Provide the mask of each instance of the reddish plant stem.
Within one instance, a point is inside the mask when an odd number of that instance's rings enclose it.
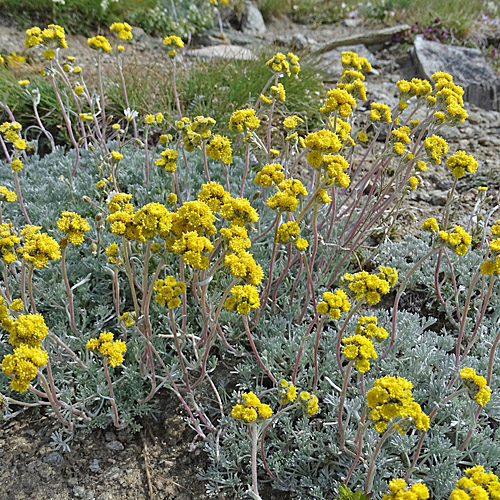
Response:
[[[266,366],[264,365],[255,345],[249,326],[248,322],[247,315],[243,315],[242,318],[245,329],[246,334],[251,346],[253,354],[256,358],[259,365],[264,371],[268,376],[275,386],[278,384],[277,380],[272,374]]]

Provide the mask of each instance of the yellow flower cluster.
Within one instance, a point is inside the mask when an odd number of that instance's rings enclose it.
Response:
[[[356,334],[356,335],[342,339],[342,343],[344,343],[343,353],[346,358],[350,360],[356,360],[356,369],[361,373],[365,373],[370,370],[370,364],[369,359],[377,359],[377,355],[371,338]]]
[[[162,239],[167,237],[172,227],[172,222],[173,214],[167,210],[165,205],[155,202],[144,205],[134,215],[133,222],[139,232],[138,237],[142,242],[146,239],[153,239],[157,233]]]
[[[260,304],[259,294],[256,287],[252,285],[236,285],[231,290],[232,297],[227,298],[224,305],[226,309],[230,311],[235,310],[239,314],[243,315],[249,313],[251,309],[259,308]]]
[[[170,309],[180,306],[181,302],[179,296],[185,292],[186,288],[185,284],[182,282],[177,282],[173,276],[167,276],[164,280],[159,279],[155,283],[153,288],[156,293],[155,298],[156,302],[161,305],[166,305]]]
[[[433,91],[431,83],[427,80],[422,80],[414,77],[411,81],[403,80],[398,81],[396,84],[401,95],[401,100],[406,101],[415,96],[418,98],[425,98]]]
[[[486,473],[483,466],[479,465],[464,470],[465,476],[458,480],[455,488],[450,495],[450,500],[477,500],[500,499],[500,485],[498,476],[491,472]]]
[[[250,108],[246,108],[244,109],[238,110],[232,113],[229,123],[229,129],[236,129],[240,132],[247,132],[246,140],[250,137],[251,132],[259,127],[260,123],[260,119],[256,115],[255,110]]]
[[[20,243],[20,240],[16,233],[12,223],[0,223],[0,252],[2,253],[2,257],[7,264],[13,263],[16,259],[16,255],[11,251],[15,245]]]
[[[469,367],[465,367],[460,372],[460,377],[463,381],[464,386],[466,387],[471,398],[475,400],[478,405],[483,406],[490,400],[492,389],[487,385],[487,382],[485,378],[476,374],[475,370]]]
[[[163,113],[159,112],[155,114],[149,114],[145,115],[144,120],[146,124],[150,125],[154,124],[158,124],[159,125],[163,123],[164,117]],[[161,141],[161,136],[160,139]]]
[[[111,25],[109,29],[113,32],[113,31],[117,33],[119,38],[122,40],[129,40],[133,38],[133,36],[131,32],[132,28],[128,23],[124,22],[116,22]]]
[[[305,197],[308,193],[301,181],[294,179],[285,179],[275,186],[277,193],[266,200],[266,205],[270,207],[270,208],[279,212],[294,212],[297,210],[300,197]]]
[[[20,392],[28,391],[31,380],[37,377],[38,368],[44,366],[48,360],[48,353],[40,346],[31,346],[27,344],[22,344],[18,347],[14,348],[13,354],[6,355],[2,361],[1,365],[1,369],[6,375],[13,376],[10,383],[11,389]]]
[[[365,57],[361,57],[357,54],[350,51],[346,51],[341,53],[341,63],[345,69],[354,69],[360,71],[365,71],[369,72],[372,70],[372,66]]]
[[[211,135],[211,128],[215,125],[216,121],[212,117],[196,116],[192,121],[186,117],[176,123],[178,129],[182,130],[184,144],[188,152],[192,152],[196,147],[200,147],[203,140],[209,139]]]
[[[71,244],[77,246],[82,244],[84,240],[84,233],[90,231],[90,226],[87,221],[75,212],[63,211],[57,222],[57,226],[61,232],[65,233],[68,239]]]
[[[120,318],[124,323],[126,327],[129,327],[133,325],[136,319],[136,317],[135,312],[124,312],[120,317]]]
[[[102,332],[98,338],[92,338],[87,342],[86,347],[88,350],[97,352],[106,358],[110,366],[117,367],[123,363],[124,359],[124,354],[127,350],[125,342],[121,340],[113,340],[114,336],[112,332]]]
[[[48,333],[48,329],[41,314],[30,314],[28,315],[19,315],[14,321],[10,320],[3,320],[2,325],[9,334],[9,342],[12,346],[17,347],[23,344],[33,347],[40,346],[42,341]]]
[[[366,102],[367,97],[366,92],[366,88],[364,84],[365,76],[359,71],[354,70],[350,69],[344,69],[339,83],[337,84],[337,88],[345,90],[351,94],[355,99],[359,99]]]
[[[464,108],[464,103],[463,99],[464,91],[462,87],[453,83],[453,78],[450,74],[443,72],[437,72],[432,75],[436,92],[434,96],[428,96],[430,106],[435,106],[440,110],[444,112],[446,121],[450,125],[454,125],[458,123],[464,123],[468,115]]]
[[[276,239],[276,243],[286,243],[293,242],[299,251],[304,251],[309,245],[306,239],[299,237],[300,233],[300,229],[299,224],[295,221],[290,221],[280,225],[277,232]]]
[[[432,137],[427,137],[424,141],[424,145],[426,149],[429,156],[429,160],[438,165],[442,164],[441,163],[441,159],[444,154],[448,153],[449,147],[446,141],[441,137],[434,135],[430,136]]]
[[[436,219],[434,218],[427,218],[421,228],[423,230],[435,231],[439,231],[439,226]]]
[[[382,295],[386,295],[395,284],[398,278],[397,271],[393,268],[380,266],[380,273],[377,275],[363,271],[353,274],[346,273],[342,278],[342,282],[348,283],[348,287],[355,295],[356,300],[365,300],[370,305],[375,305],[379,303]]]
[[[319,314],[323,315],[328,314],[330,318],[334,319],[338,319],[342,312],[346,313],[351,309],[351,305],[345,292],[340,289],[336,289],[335,293],[329,292],[323,292],[323,301],[317,303],[317,310]]]
[[[164,167],[166,171],[171,172],[175,172],[177,169],[177,165],[176,161],[178,157],[178,151],[168,148],[160,152],[161,157],[154,161],[157,166]]]
[[[287,382],[285,379],[280,380],[281,389],[280,404],[285,405],[289,403],[293,403],[297,398],[297,389],[292,382]]]
[[[269,405],[261,403],[258,397],[252,392],[247,393],[243,393],[242,397],[244,404],[237,404],[232,408],[231,415],[235,419],[244,421],[248,423],[255,422],[258,418],[265,419],[272,417],[273,411]]]
[[[284,119],[283,122],[283,126],[288,129],[292,130],[298,126],[298,124],[304,122],[304,120],[298,116],[296,115],[292,115],[294,116],[289,116]]]
[[[387,493],[383,495],[381,500],[427,500],[430,496],[427,486],[423,483],[416,483],[409,487],[404,479],[394,479],[389,482],[389,489],[391,493]]]
[[[209,266],[209,260],[208,255],[202,255],[213,251],[214,247],[210,240],[206,236],[201,236],[195,231],[188,231],[183,233],[171,243],[167,239],[167,245],[172,252],[178,254],[182,254],[183,260],[189,266],[205,269]]]
[[[285,102],[286,98],[286,92],[284,87],[282,83],[278,83],[275,85],[271,86],[271,94],[273,98],[278,99],[283,102]]]
[[[303,408],[306,414],[309,418],[315,415],[319,411],[318,399],[315,395],[305,391],[301,391],[299,395],[299,402]]]
[[[472,243],[472,238],[470,234],[465,231],[462,227],[458,225],[454,227],[453,231],[448,232],[443,230],[439,231],[438,233],[441,239],[450,245],[452,249],[456,252],[456,254],[462,256],[466,254],[468,250],[468,246]]]
[[[13,354],[6,355],[1,364],[1,369],[6,375],[13,376],[11,380],[11,389],[20,392],[24,392],[29,389],[30,381],[36,377],[38,367],[44,366],[48,360],[48,354],[43,348],[41,342],[49,332],[42,315],[38,314],[20,315],[14,320],[9,317],[7,309],[4,304],[4,299],[0,296],[0,318],[3,327],[9,334],[9,342],[14,348]],[[22,309],[22,302],[17,298],[9,307],[13,310],[19,310],[19,304]]]
[[[487,260],[482,264],[480,269],[482,274],[487,275],[500,274],[500,238],[494,238],[489,242],[490,251],[497,255],[492,258],[495,260]],[[492,234],[496,236],[500,236],[500,218],[496,224],[492,226]]]
[[[251,206],[249,201],[245,198],[231,198],[223,204],[220,210],[220,215],[227,220],[236,225],[241,225],[243,226],[257,222],[259,220],[259,216],[256,210]]]
[[[199,192],[197,197],[198,201],[205,203],[210,209],[214,214],[219,212],[221,208],[224,204],[229,203],[232,197],[220,184],[215,182],[212,182],[207,184],[203,184],[202,188]]]
[[[308,134],[305,138],[304,143],[306,147],[307,147],[313,150],[307,154],[307,160],[312,167],[318,167],[322,161],[323,154],[328,153],[336,153],[342,148],[343,144],[338,135],[330,130],[326,129],[322,129],[322,130]]]
[[[229,165],[233,162],[231,143],[227,137],[215,134],[207,145],[206,150],[207,155],[214,160],[221,160],[224,164]]]
[[[371,110],[369,116],[372,121],[381,121],[382,119],[387,123],[392,123],[392,115],[390,107],[386,104],[380,103],[371,103]]]
[[[308,417],[311,417],[316,414],[319,408],[318,403],[318,398],[303,390],[299,395],[298,402]],[[288,382],[283,379],[280,382],[280,404],[284,405],[295,402],[297,399],[298,392],[296,386],[292,382]]]
[[[423,413],[419,404],[414,401],[411,391],[413,387],[412,383],[402,377],[386,376],[375,381],[373,388],[368,391],[367,396],[367,401],[368,407],[372,409],[370,413],[370,417],[375,423],[374,427],[380,433],[384,432],[393,418],[400,417],[404,420],[395,425],[398,431],[404,435],[404,429],[401,425],[413,422],[418,429],[424,431],[429,428],[429,417]]]
[[[238,253],[228,253],[224,259],[224,264],[235,278],[243,279],[252,285],[256,286],[262,283],[264,275],[261,266],[256,263],[252,254],[244,250],[240,250]]]
[[[334,186],[344,188],[348,187],[350,183],[350,176],[344,172],[349,169],[349,162],[341,155],[322,155],[322,161],[319,166],[324,168],[324,173],[322,177],[323,181],[326,177],[326,186]]]
[[[22,125],[15,121],[13,123],[5,122],[0,125],[0,133],[2,133],[6,141],[13,143],[16,152],[18,152],[26,149],[27,145],[25,140],[20,137],[20,130],[22,129]],[[12,170],[16,171],[20,171],[23,166],[22,162],[17,158],[12,161],[11,166]]]
[[[107,255],[108,259],[108,263],[109,263],[120,266],[123,264],[123,260],[119,254],[119,248],[117,244],[118,243],[111,243],[105,250],[105,254]]]
[[[41,226],[36,226],[28,225],[21,230],[21,236],[23,240],[23,245],[16,250],[26,262],[31,263],[37,268],[45,268],[48,264],[49,260],[58,260],[61,256],[59,246],[56,240],[45,233],[40,233]]]
[[[25,40],[25,45],[26,49],[39,45],[43,45],[61,48],[68,48],[65,36],[65,30],[61,26],[54,24],[49,24],[47,28],[43,29],[36,26],[26,30],[27,37]]]
[[[465,176],[465,172],[474,173],[476,172],[478,167],[478,163],[476,159],[471,155],[467,155],[465,151],[459,150],[454,154],[449,157],[446,162],[446,165],[452,170],[453,174],[456,178],[461,178]]]
[[[327,98],[324,104],[320,109],[321,113],[331,114],[337,111],[341,117],[346,118],[350,116],[352,112],[352,108],[357,106],[356,101],[352,95],[347,90],[339,88],[335,88],[327,91]]]
[[[280,52],[279,52],[265,63],[267,66],[271,68],[274,72],[279,73],[286,73],[289,78],[292,74],[297,76],[300,71],[299,57],[294,54],[290,52],[286,55]]]
[[[263,187],[269,187],[274,184],[274,185],[278,185],[284,180],[283,165],[276,163],[271,163],[263,166],[261,170],[255,175],[254,183]]]
[[[180,37],[173,35],[171,35],[165,38],[164,37],[163,43],[168,49],[169,47],[168,55],[172,58],[174,58],[177,52],[177,49],[180,48],[184,47],[184,43]]]
[[[376,341],[380,341],[388,338],[388,332],[382,327],[377,326],[378,321],[377,317],[373,316],[361,316],[358,320],[355,332],[358,335],[362,335],[368,338],[375,339]]]
[[[230,250],[236,253],[247,249],[251,247],[251,242],[248,237],[248,233],[245,227],[239,225],[231,224],[230,228],[221,228],[219,232],[223,237],[228,239],[228,243]]]
[[[95,50],[100,50],[104,52],[109,52],[113,49],[112,48],[107,38],[101,35],[99,35],[94,37],[88,38],[87,43],[89,47]]]

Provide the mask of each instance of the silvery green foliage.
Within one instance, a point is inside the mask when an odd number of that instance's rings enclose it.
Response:
[[[67,272],[73,288],[76,322],[82,337],[78,337],[71,331],[65,306],[67,299],[61,273],[60,262],[52,262],[45,268],[34,272],[35,299],[38,311],[43,315],[51,333],[55,334],[80,356],[89,369],[83,371],[50,336],[43,342],[51,357],[55,381],[62,402],[69,404],[79,403],[91,416],[90,426],[107,427],[111,422],[109,392],[103,372],[101,360],[85,349],[86,341],[106,330],[122,335],[120,324],[113,305],[111,275],[113,270],[102,250],[106,246],[119,239],[107,231],[101,231],[101,247],[93,256],[88,240],[80,247],[69,246],[67,250]],[[58,240],[62,237],[55,224],[63,210],[74,211],[87,218],[92,228],[88,235],[95,240],[96,234],[94,219],[100,210],[83,200],[82,196],[89,196],[101,206],[105,206],[106,200],[94,184],[103,176],[101,158],[97,153],[81,150],[81,159],[75,179],[70,180],[75,157],[74,151],[66,152],[58,148],[54,153],[41,158],[34,156],[25,161],[24,169],[19,174],[22,192],[31,221]],[[144,350],[144,340],[134,325],[128,331],[126,359],[122,366],[111,370],[119,413],[123,423],[138,429],[137,418],[151,413],[156,410],[155,400],[146,404],[139,403],[149,392],[151,386],[148,377],[139,372],[138,362]],[[152,164],[151,189],[144,186],[144,151],[128,148],[120,165],[119,183],[121,190],[132,194],[135,207],[152,201],[166,203],[171,189],[171,175]],[[194,199],[202,184],[203,163],[199,154],[188,154],[190,173],[184,176],[184,164],[180,170],[187,199]],[[180,382],[182,378],[174,345],[155,336],[154,344],[176,380]],[[151,316],[155,333],[170,333],[165,310],[153,301],[151,307]],[[16,228],[24,227],[25,221],[16,202],[4,209],[3,220],[13,222]],[[133,310],[128,283],[124,273],[120,273],[121,312]],[[0,183],[14,190],[10,167],[4,163],[0,171]],[[0,357],[13,352],[3,329],[0,333]],[[10,394],[9,378],[0,373],[0,393]],[[190,329],[199,330],[196,308],[190,310]],[[12,279],[10,285],[13,298],[20,297],[16,280]],[[15,397],[31,401],[35,400],[32,393],[28,392]],[[241,160],[236,159],[234,169],[241,170]],[[21,265],[18,261],[12,267],[17,274]],[[63,417],[73,419],[69,411],[62,411]],[[156,267],[158,257],[153,257],[151,265]],[[139,255],[142,248],[140,243],[135,243]],[[171,384],[161,382],[169,389]],[[221,278],[220,287],[226,282]],[[140,268],[141,262],[135,261]]]
[[[442,310],[433,290],[436,257],[425,262],[409,280],[396,321],[396,342],[387,358],[372,361],[372,368],[364,377],[365,390],[370,390],[375,379],[388,375],[405,377],[414,384],[413,396],[428,415],[440,400],[460,387],[460,379],[448,388],[450,381],[463,366],[470,366],[486,377],[491,345],[500,328],[500,295],[498,285],[494,288],[486,314],[470,354],[462,364],[455,366],[455,347],[458,333]],[[272,482],[259,461],[261,482],[271,481],[273,488],[289,491],[293,499],[336,499],[353,457],[339,450],[337,416],[340,390],[342,383],[335,356],[335,344],[341,319],[325,328],[320,347],[320,383],[317,393],[320,400],[320,413],[309,420],[299,412],[283,415],[268,433],[265,442],[267,466],[276,478]],[[473,422],[477,404],[464,394],[440,408],[425,438],[420,458],[412,475],[412,481],[423,481],[430,489],[432,499],[447,499],[464,467],[480,464],[495,472],[500,459],[500,450],[497,444],[500,437],[500,398],[496,389],[500,375],[500,353],[496,352],[492,381],[493,394],[490,401],[481,412],[469,444],[463,453],[459,449]],[[207,490],[213,497],[226,493],[228,498],[245,498],[246,485],[251,483],[250,470],[249,443],[245,425],[229,417],[220,422],[224,430],[218,441],[207,444],[211,464],[207,471],[200,476],[208,482]],[[293,325],[285,315],[263,316],[256,328],[257,346],[265,363],[277,378],[290,379],[298,348],[307,328]],[[378,458],[373,489],[377,498],[386,491],[389,479],[405,476],[422,433],[413,428],[404,436],[395,433],[384,445]],[[415,238],[410,236],[403,241],[383,244],[377,262],[399,269],[400,283],[413,264],[429,250],[430,237]],[[358,422],[366,400],[360,393],[359,376],[353,373],[347,395],[344,419],[347,447],[353,451]],[[450,254],[460,294],[459,303],[463,310],[464,297],[473,275],[483,260],[483,252],[471,251],[463,257]],[[310,391],[314,373],[312,354],[315,334],[307,338],[296,385],[299,389]],[[247,390],[265,391],[268,387],[251,385],[247,381],[259,380],[260,371],[251,358],[238,365],[235,370],[240,392]],[[445,259],[440,265],[444,274],[440,275],[443,297],[450,297],[448,315],[453,315],[455,308],[449,268]],[[363,488],[367,470],[367,461],[360,461],[349,482],[349,487],[354,490]],[[360,314],[375,314],[380,325],[391,331],[391,310],[365,307]],[[480,295],[476,291],[473,295],[464,338],[469,339],[475,324]],[[363,453],[367,459],[381,436],[370,426],[364,436]],[[277,410],[280,404],[276,396],[264,400]],[[345,335],[351,335],[356,325],[356,316],[347,327]],[[376,346],[379,356],[387,346],[387,340]],[[236,390],[229,399],[234,402],[238,396]]]

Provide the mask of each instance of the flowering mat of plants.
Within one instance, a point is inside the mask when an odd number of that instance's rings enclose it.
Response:
[[[264,65],[270,76],[261,93],[221,123],[208,116],[190,116],[182,108],[176,74],[184,42],[174,34],[163,39],[170,66],[177,119],[168,121],[160,108],[140,115],[129,102],[123,65],[134,30],[126,23],[113,23],[108,34],[91,37],[86,41],[95,54],[95,78],[86,79],[86,70],[70,52],[63,27],[52,25],[26,30],[25,51],[51,88],[62,119],[66,147],[61,147],[38,112],[41,91],[23,74],[21,56],[0,57],[0,64],[14,68],[19,78],[13,85],[32,101],[33,125],[25,127],[16,120],[16,107],[0,101],[8,119],[0,124],[0,145],[4,160],[0,176],[0,246],[3,282],[0,292],[1,409],[6,420],[1,430],[2,489],[11,498],[25,498],[35,490],[44,498],[287,498],[500,499],[498,431],[500,420],[498,386],[500,235],[497,172],[481,172],[489,161],[456,147],[468,118],[462,90],[448,73],[436,72],[430,81],[410,77],[393,82],[396,103],[391,106],[370,92],[371,64],[351,51],[342,53],[343,76],[322,95],[318,125],[312,128],[301,109],[288,109],[287,84],[301,75],[301,58],[291,52],[273,54]],[[107,108],[102,57],[115,55],[115,86],[123,93],[124,111],[116,115]],[[418,194],[446,175],[440,186],[442,199]],[[418,211],[418,195],[428,203],[429,212]]]

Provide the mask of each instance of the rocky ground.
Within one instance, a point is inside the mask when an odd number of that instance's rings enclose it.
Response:
[[[56,429],[53,418],[30,410],[11,420],[5,420],[0,427],[0,498],[16,500],[31,499],[36,491],[37,498],[49,500],[83,499],[88,500],[151,499],[172,500],[205,499],[204,486],[194,478],[206,459],[198,452],[189,453],[194,438],[172,396],[166,394],[161,419],[143,421],[144,430],[135,435],[128,432],[100,431],[80,435],[71,445],[71,451],[56,450],[51,447],[51,435]],[[489,186],[488,208],[492,209],[499,204],[500,168],[500,112],[467,105],[469,120],[457,128],[446,129],[443,133],[453,150],[464,149],[475,156],[479,162],[478,174],[461,180],[458,191],[459,197],[452,221],[467,224],[463,214],[470,213],[478,197],[477,186]],[[251,56],[252,48],[250,41],[294,45],[304,52],[305,57],[314,58],[325,72],[325,84],[335,81],[337,68],[332,56],[314,55],[327,42],[356,35],[365,30],[372,30],[374,26],[346,24],[311,31],[309,27],[293,26],[282,20],[262,34],[229,34],[240,46],[245,45]],[[371,58],[375,72],[366,78],[370,100],[392,104],[397,103],[395,81],[415,76],[415,69],[405,47],[388,41],[358,49]],[[399,221],[401,227],[417,233],[423,219],[439,214],[453,180],[450,171],[443,165],[424,172],[422,183],[404,205]],[[0,53],[20,52],[25,35],[13,27],[0,27]],[[140,33],[133,49],[139,59],[145,55],[165,54],[157,50],[162,41]],[[92,62],[93,55],[87,46],[85,38],[69,36],[69,43],[82,65]],[[220,39],[212,35],[199,40],[211,45],[220,45]],[[354,38],[350,41],[356,44],[361,40]]]

